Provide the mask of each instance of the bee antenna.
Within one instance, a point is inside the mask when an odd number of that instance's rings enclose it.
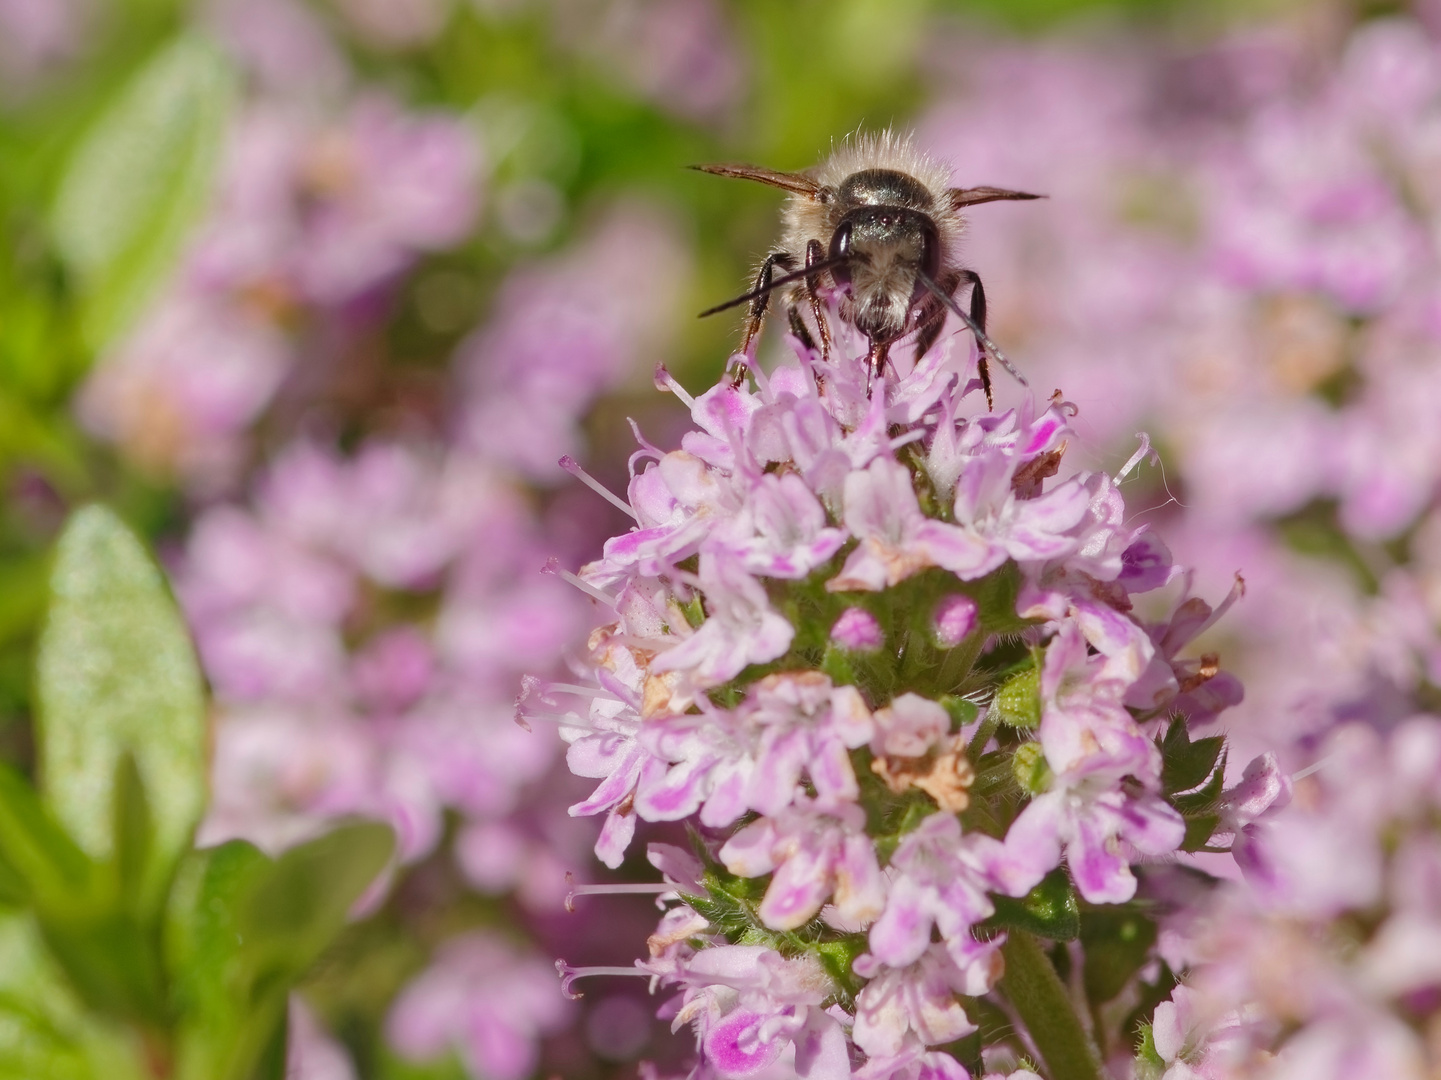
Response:
[[[766,284],[752,291],[699,313],[698,318],[703,318],[754,300],[776,289],[811,276],[819,272],[850,262],[855,256],[850,253],[819,261],[803,269],[773,279]]]
[[[971,330],[979,346],[997,360],[1020,385],[1028,388],[1030,384],[993,341],[988,336],[980,325],[967,313],[961,307],[951,295],[943,290],[940,285],[922,270],[917,269],[917,279]]]

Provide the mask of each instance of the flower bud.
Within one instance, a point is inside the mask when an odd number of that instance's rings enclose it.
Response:
[[[953,648],[969,636],[976,627],[978,619],[978,606],[972,598],[963,594],[954,594],[945,597],[937,603],[934,615],[934,631],[937,642],[944,648]]]
[[[1012,762],[1012,769],[1018,783],[1024,791],[1033,795],[1042,793],[1049,788],[1052,774],[1040,743],[1036,742],[1027,742],[1015,750]]]
[[[871,613],[860,607],[852,607],[845,610],[836,621],[830,631],[831,640],[843,648],[853,651],[862,652],[874,651],[880,648],[884,640],[884,633],[879,623]]]

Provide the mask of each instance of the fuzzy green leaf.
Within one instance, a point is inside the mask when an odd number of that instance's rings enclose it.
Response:
[[[1211,813],[1192,816],[1187,815],[1185,836],[1179,850],[1190,852],[1200,851],[1208,846],[1220,823],[1220,818],[1218,814]]]
[[[236,929],[252,950],[256,982],[294,979],[308,969],[344,926],[349,909],[386,866],[394,851],[394,835],[386,825],[369,822],[345,825],[317,839],[286,851],[257,881],[237,907]]]
[[[1161,744],[1163,764],[1162,777],[1162,789],[1167,794],[1192,790],[1202,784],[1212,775],[1224,746],[1224,737],[1214,736],[1194,741],[1190,740],[1185,720],[1178,718],[1172,721]]]
[[[1100,1080],[1103,1075],[1095,1046],[1077,1015],[1068,991],[1035,938],[1022,930],[1011,932],[1003,948],[1005,971],[1000,982],[1000,989],[1015,1008],[1046,1064],[1046,1074],[1054,1080]]]
[[[181,1080],[249,1080],[283,1015],[283,1004],[274,993],[258,1003],[252,1000],[245,941],[236,926],[238,904],[273,866],[273,861],[248,842],[238,840],[188,855],[182,863],[169,898],[164,935],[166,965],[173,989],[172,996],[180,1021],[177,1039],[175,1076]]]
[[[43,797],[85,852],[102,861],[114,855],[117,765],[125,754],[132,755],[154,825],[141,892],[152,902],[162,894],[175,860],[186,847],[206,804],[206,718],[200,673],[185,627],[159,571],[140,542],[109,509],[94,505],[74,513],[60,540],[51,579],[51,607],[38,649],[38,754]]]
[[[57,968],[43,942],[34,919],[27,914],[0,915],[0,1080],[140,1080],[149,1075],[138,1039],[124,1029],[87,1013]]]
[[[53,204],[51,227],[56,247],[78,279],[85,301],[82,331],[91,348],[99,349],[123,331],[170,270],[191,225],[206,203],[237,85],[234,70],[221,50],[198,36],[181,36],[159,50],[118,94],[73,150]]]
[[[951,722],[953,731],[961,729],[975,722],[979,715],[979,706],[971,701],[951,695],[945,695],[940,699],[940,703],[946,710]]]
[[[1166,1064],[1155,1048],[1153,1028],[1149,1022],[1141,1026],[1139,1034],[1139,1045],[1136,1050],[1135,1073],[1139,1080],[1159,1080],[1166,1068]]]
[[[1225,756],[1223,752],[1208,780],[1199,788],[1188,793],[1172,796],[1170,800],[1174,807],[1187,819],[1213,815],[1218,810],[1223,789],[1225,769]]]
[[[89,859],[54,820],[25,779],[10,766],[0,763],[0,858],[13,872],[14,880],[27,899],[37,899],[42,903],[70,902],[83,905],[94,888],[94,869]]]

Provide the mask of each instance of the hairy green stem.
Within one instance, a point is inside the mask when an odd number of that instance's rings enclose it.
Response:
[[[1012,929],[1002,950],[1005,961],[1005,973],[1000,983],[1002,991],[1015,1008],[1043,1059],[1050,1080],[1104,1080],[1098,1053],[1075,1011],[1068,993],[1035,936]]]

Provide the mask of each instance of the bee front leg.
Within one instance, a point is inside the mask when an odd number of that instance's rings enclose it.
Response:
[[[872,339],[869,345],[867,357],[867,374],[866,395],[868,400],[871,398],[874,380],[877,375],[881,374],[889,359],[889,342],[878,342]]]
[[[752,302],[748,312],[741,352],[746,359],[738,364],[732,378],[733,386],[739,387],[745,379],[747,366],[746,362],[752,359],[752,345],[761,329],[770,298],[770,289],[775,269],[778,265],[782,271],[792,271],[796,264],[795,257],[787,252],[774,252],[766,257],[757,275],[753,292],[758,293]]]
[[[945,323],[947,312],[945,307],[931,298],[931,308],[924,317],[918,329],[915,348],[915,359],[917,363],[929,351],[939,337]],[[953,272],[941,277],[938,283],[948,294],[954,294],[960,283],[961,277],[959,273]]]
[[[828,326],[819,289],[819,274],[811,274],[806,279],[806,287],[820,340],[822,360],[828,362],[831,343]],[[808,270],[815,266],[826,258],[826,253],[819,241],[812,238],[807,244],[805,265]]]
[[[970,316],[983,333],[986,333],[987,304],[983,286],[979,275],[970,270],[963,270],[958,273],[957,285],[968,283],[972,288],[970,300]],[[978,372],[988,405],[988,411],[994,411],[993,397],[986,346],[978,340]]]

